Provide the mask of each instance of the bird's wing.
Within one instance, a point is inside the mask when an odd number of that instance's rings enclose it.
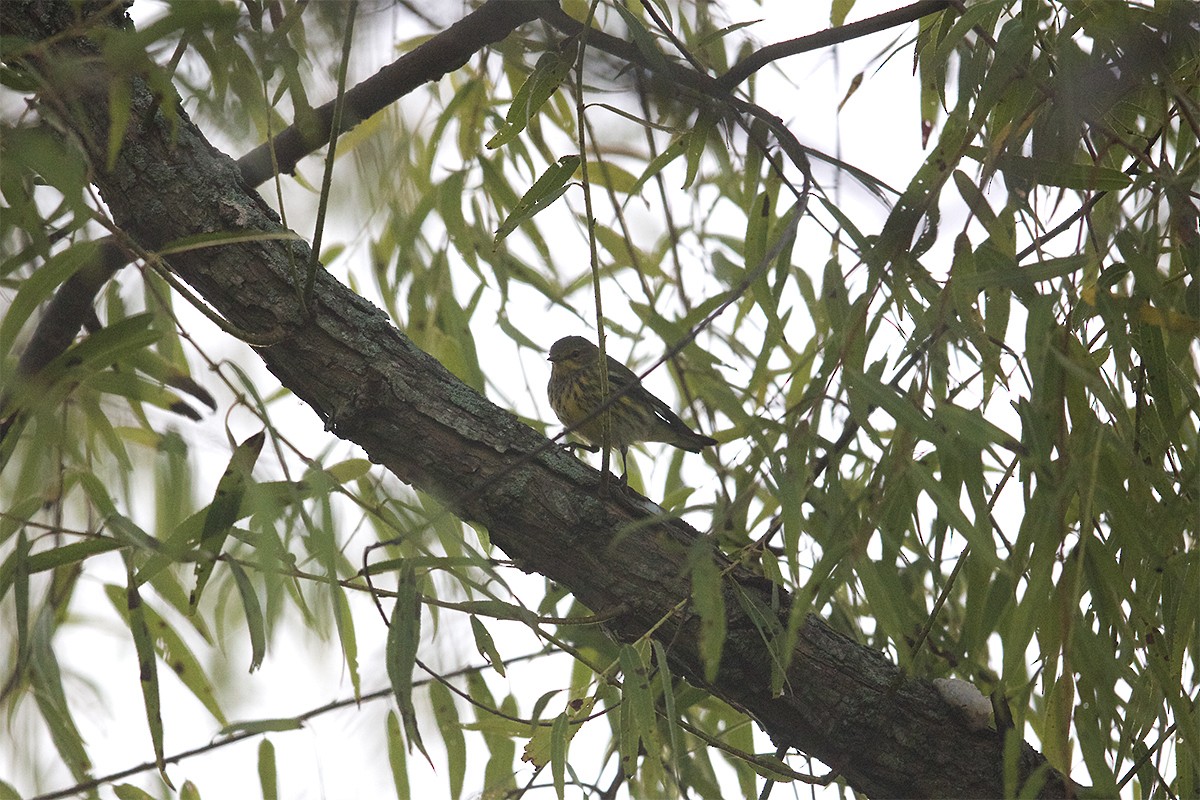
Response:
[[[644,403],[669,424],[683,426],[686,430],[686,426],[682,421],[670,408],[666,403],[644,388],[636,374],[627,367],[611,357],[607,357],[608,372],[613,391],[625,391],[627,396],[637,401]]]

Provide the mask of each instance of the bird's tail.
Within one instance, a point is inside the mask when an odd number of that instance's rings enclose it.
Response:
[[[663,416],[663,424],[659,425],[657,432],[662,436],[656,436],[655,440],[664,442],[684,450],[695,453],[701,452],[703,448],[717,444],[717,440],[693,431],[675,414],[671,413],[669,417]]]

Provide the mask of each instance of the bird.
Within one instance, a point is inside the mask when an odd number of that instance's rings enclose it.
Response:
[[[548,360],[553,364],[547,390],[551,406],[560,421],[590,443],[593,452],[600,447],[617,447],[622,454],[623,481],[627,473],[627,452],[630,444],[649,441],[667,443],[686,451],[698,453],[705,447],[717,444],[717,440],[694,431],[660,399],[644,388],[635,373],[611,357],[606,357],[608,380],[608,397],[614,398],[606,411],[597,413],[604,400],[601,390],[599,363],[600,350],[593,343],[580,336],[567,336],[556,341],[549,350]]]

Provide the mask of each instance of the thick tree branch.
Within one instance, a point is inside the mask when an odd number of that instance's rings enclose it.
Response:
[[[912,22],[929,15],[940,12],[953,5],[952,0],[921,0],[914,4],[869,18],[793,39],[764,46],[740,61],[716,80],[725,87],[735,87],[758,70],[772,62],[789,56],[820,49]]]
[[[310,253],[301,241],[264,240],[179,253],[171,258],[176,273],[233,323],[247,331],[285,330],[284,340],[257,352],[280,381],[313,408],[325,424],[406,481],[437,497],[457,515],[487,527],[492,541],[521,567],[564,584],[589,608],[627,608],[609,627],[622,640],[635,640],[690,594],[690,566],[699,550],[729,572],[723,585],[729,632],[719,673],[712,683],[705,682],[697,616],[677,614],[655,634],[668,650],[673,669],[753,716],[779,744],[804,751],[835,767],[853,787],[871,796],[979,797],[1003,794],[1003,739],[993,731],[969,731],[926,681],[907,679],[881,654],[847,639],[810,615],[802,626],[780,696],[772,694],[771,654],[752,614],[781,605],[775,613],[786,623],[788,605],[763,578],[731,565],[693,529],[642,498],[598,498],[598,474],[471,390],[394,328],[383,313],[321,269],[309,314],[305,314],[292,281],[288,255],[303,264]],[[235,163],[210,145],[181,110],[178,127],[170,125],[139,78],[131,81],[132,121],[112,171],[97,168],[96,181],[118,224],[144,247],[153,251],[184,237],[217,232],[280,230],[278,220],[261,198],[246,186]],[[74,6],[64,0],[6,0],[0,7],[2,30],[37,40],[60,34],[74,23]],[[60,122],[76,130],[80,141],[102,143],[108,138],[108,86],[93,61],[91,81],[54,86],[79,101],[62,103],[74,113]],[[1036,752],[1023,744],[1018,773],[1022,782],[1037,770],[1046,780],[1041,796],[1064,797],[1069,789]],[[45,54],[56,61],[94,55],[87,41],[63,35]],[[30,60],[30,68],[46,67],[46,60]]]
[[[543,0],[492,0],[345,93],[345,108],[340,132],[345,132],[423,84],[434,81],[462,65],[479,50],[510,35],[513,29],[557,7]],[[17,375],[22,379],[36,374],[71,345],[98,293],[112,276],[128,263],[128,256],[109,239],[104,240],[96,260],[60,286],[35,328],[18,364]],[[279,172],[291,174],[300,160],[329,142],[335,101],[329,101],[237,161],[244,183],[255,188],[275,175],[271,154],[273,147]],[[0,443],[21,423],[21,409],[9,409],[0,422]],[[0,397],[0,408],[6,408],[7,395]]]
[[[345,109],[340,132],[346,132],[418,87],[463,66],[471,56],[488,45],[504,39],[517,27],[538,17],[557,4],[543,0],[490,0],[461,20],[390,64],[345,93]],[[270,153],[273,148],[280,173],[292,174],[300,160],[329,141],[335,103],[331,101],[313,110],[311,119],[298,120],[275,137],[239,159],[238,165],[247,184],[255,187],[276,173]]]

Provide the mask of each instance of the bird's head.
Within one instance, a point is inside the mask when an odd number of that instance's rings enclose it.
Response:
[[[549,350],[548,360],[557,366],[561,366],[569,370],[579,368],[595,361],[598,353],[598,348],[586,339],[578,336],[568,336],[556,341]]]

